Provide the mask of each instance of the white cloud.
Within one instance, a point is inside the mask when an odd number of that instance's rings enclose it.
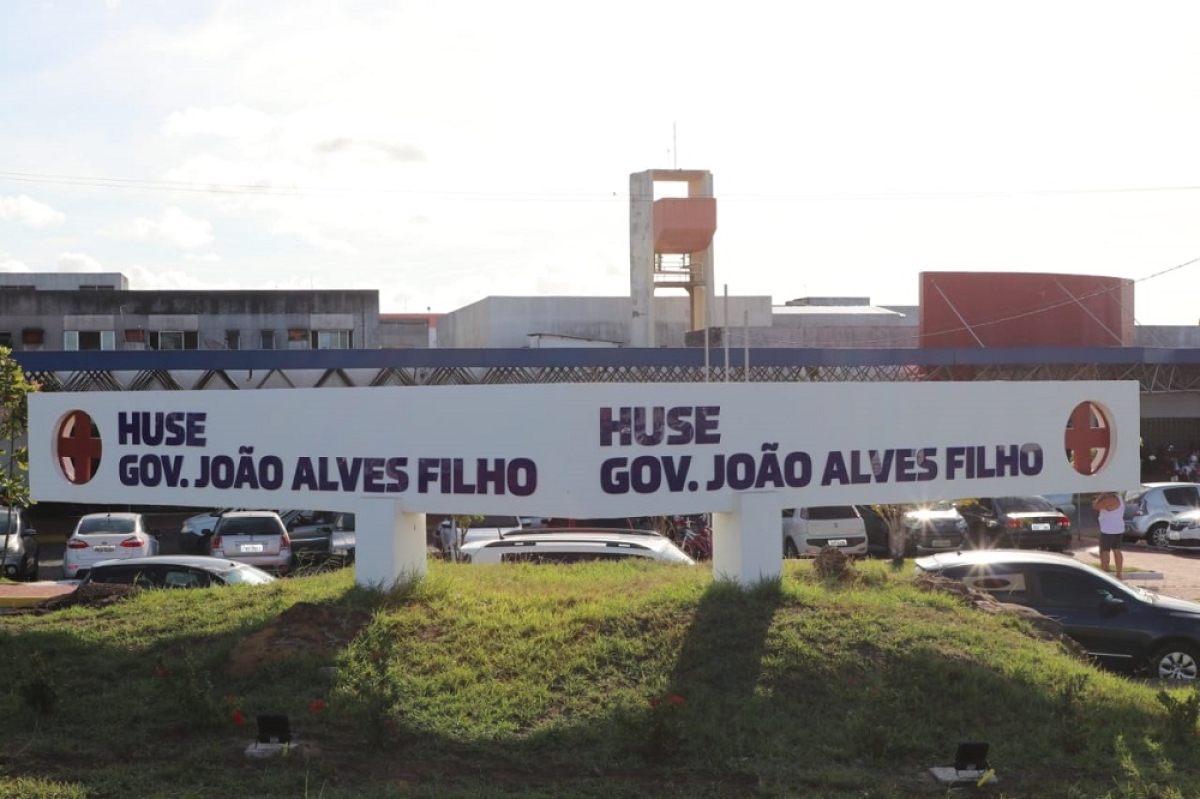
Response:
[[[313,224],[306,224],[296,220],[280,220],[272,227],[272,233],[279,235],[288,235],[295,236],[313,247],[327,252],[347,254],[355,254],[359,250],[348,241],[337,239],[327,236]]]
[[[191,249],[213,242],[212,227],[208,221],[192,218],[176,207],[167,208],[157,219],[138,217],[130,221],[109,226],[102,231],[105,235],[118,239],[145,241],[160,241],[176,246]]]
[[[91,273],[97,273],[105,271],[99,261],[83,253],[64,252],[60,254],[57,260],[58,271],[66,273],[74,272]]]
[[[208,253],[189,253],[185,256],[188,261],[203,263],[220,263],[222,260],[221,256],[215,253],[210,252]]]
[[[169,114],[163,124],[163,130],[167,135],[182,136],[196,136],[205,135],[233,139],[253,140],[265,138],[277,130],[280,124],[268,114],[245,106],[228,106],[203,109],[192,107]]]
[[[137,263],[120,270],[128,277],[130,289],[135,290],[236,290],[244,287],[235,280],[208,280],[191,272],[169,269],[153,269]]]
[[[16,197],[0,197],[0,220],[8,220],[34,227],[43,227],[62,224],[66,218],[64,214],[50,206],[36,201],[23,194]]]
[[[0,272],[14,272],[27,273],[32,271],[28,265],[21,261],[11,258],[0,256]]]

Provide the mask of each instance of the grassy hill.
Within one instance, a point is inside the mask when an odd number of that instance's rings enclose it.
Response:
[[[843,579],[818,577],[811,562],[788,562],[784,579],[749,591],[713,582],[709,570],[626,563],[549,566],[468,567],[437,562],[425,580],[385,592],[356,588],[349,570],[293,579],[258,588],[150,592],[0,618],[0,665],[7,677],[0,692],[0,796],[138,797],[655,796],[823,796],[1188,797],[1200,795],[1194,689],[1170,691],[1097,671],[1021,616],[980,612],[952,593],[931,588],[882,562],[858,562]],[[959,741],[989,741],[998,783],[986,789],[948,789],[929,776],[929,767],[949,765]],[[247,758],[258,714],[287,714],[297,741],[284,757]]]

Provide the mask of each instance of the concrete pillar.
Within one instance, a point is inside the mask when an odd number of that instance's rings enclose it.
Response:
[[[357,584],[366,587],[389,588],[398,582],[423,577],[427,572],[426,514],[405,512],[400,501],[371,500],[361,502],[355,510],[356,541],[355,576]]]
[[[631,302],[630,347],[656,347],[654,288],[654,170],[630,174],[630,292]]]
[[[782,574],[782,525],[780,504],[775,492],[744,492],[735,495],[732,511],[713,513],[713,570],[715,579],[733,581],[745,587],[767,580],[778,579]]]

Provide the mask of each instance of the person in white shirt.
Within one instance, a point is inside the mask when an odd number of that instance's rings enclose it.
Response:
[[[1123,579],[1123,556],[1122,547],[1125,529],[1124,514],[1125,502],[1118,492],[1102,492],[1092,502],[1093,509],[1097,511],[1099,531],[1099,545],[1101,568],[1107,573],[1109,569],[1110,553],[1115,566],[1115,575],[1118,580]]]

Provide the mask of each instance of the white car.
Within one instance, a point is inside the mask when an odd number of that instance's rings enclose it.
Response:
[[[512,532],[492,539],[479,539],[462,544],[459,561],[472,564],[492,564],[517,562],[548,563],[569,563],[602,560],[644,559],[684,565],[695,565],[695,561],[685,553],[668,538],[652,531],[627,531],[588,529],[554,529]]]
[[[1167,548],[1182,551],[1200,551],[1200,510],[1193,510],[1177,514],[1170,520],[1166,540]]]
[[[260,585],[272,582],[277,578],[256,567],[226,559],[189,555],[163,556],[159,555],[133,560],[110,560],[98,562],[91,567],[83,583],[125,584],[148,588],[201,588],[230,585]]]
[[[847,555],[864,556],[868,554],[868,538],[865,524],[857,509],[851,505],[833,506],[811,506],[784,510],[782,523],[783,545],[784,556],[790,558],[815,556],[826,546],[837,548]]]
[[[81,517],[73,532],[66,542],[63,558],[63,572],[66,579],[82,579],[87,573],[91,566],[101,561],[119,559],[123,560],[157,555],[159,551],[158,533],[148,530],[143,514],[130,512],[106,512],[88,514]]]

